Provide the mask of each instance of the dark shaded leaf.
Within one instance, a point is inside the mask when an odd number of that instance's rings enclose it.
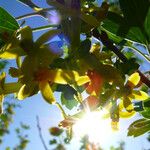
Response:
[[[123,63],[118,60],[115,62],[115,65],[118,70],[124,75],[125,74],[131,74],[136,71],[139,67],[139,64],[137,63],[135,58],[130,58],[127,62]]]
[[[146,43],[146,39],[144,34],[143,36],[143,33],[139,27],[135,26],[130,26],[123,17],[115,13],[111,12],[109,12],[107,18],[108,19],[105,19],[102,26],[107,33],[108,33],[109,37],[118,43],[122,41],[122,38],[127,38],[127,39],[141,43]]]
[[[63,92],[61,95],[61,103],[64,105],[70,110],[74,107],[77,106],[78,102],[77,101],[73,96],[74,95],[66,94],[66,96]]]
[[[61,97],[61,103],[67,107],[67,108],[71,110],[71,109],[77,105],[78,103],[74,97],[75,94],[76,96],[77,92],[75,89],[68,85],[60,85],[59,83],[55,89],[56,91],[61,92],[62,92]]]
[[[129,24],[132,26],[135,26],[142,27],[146,17],[148,11],[149,5],[149,0],[119,0],[120,6],[123,12],[123,14],[125,19],[128,23]]]
[[[149,42],[150,40],[150,27],[149,29],[150,25],[150,9],[149,7],[148,13],[145,20],[144,24],[145,30],[149,38]]]

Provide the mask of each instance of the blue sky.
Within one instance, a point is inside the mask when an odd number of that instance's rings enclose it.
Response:
[[[36,115],[38,115],[40,119],[40,123],[42,128],[43,135],[47,145],[48,145],[48,141],[50,138],[50,136],[48,132],[48,128],[51,126],[57,126],[57,125],[61,119],[61,116],[59,110],[54,106],[52,106],[46,103],[42,98],[40,94],[34,96],[30,98],[28,98],[23,101],[12,100],[14,101],[22,106],[22,109],[16,109],[16,114],[14,118],[14,123],[11,125],[10,130],[10,135],[6,136],[4,139],[4,143],[2,147],[0,147],[1,150],[3,150],[7,146],[13,147],[17,142],[15,135],[13,130],[17,127],[21,121],[30,125],[31,129],[28,133],[29,133],[29,136],[30,142],[27,148],[27,150],[44,150],[43,146],[39,138],[36,121]],[[122,120],[121,122],[121,126],[120,131],[115,133],[109,137],[108,136],[108,141],[102,143],[102,147],[108,150],[111,145],[115,145],[115,147],[118,143],[118,142],[122,140],[126,142],[126,150],[141,150],[144,148],[148,149],[150,147],[150,143],[148,143],[146,139],[146,135],[137,138],[127,137],[126,136],[127,130],[126,130],[130,123],[134,121],[137,118],[132,118],[134,119],[126,120]],[[15,17],[17,17],[24,14],[30,13],[33,11],[31,9],[19,3],[15,0],[0,0],[0,7],[4,8],[11,14]],[[30,25],[32,27],[36,27],[42,25],[47,25],[48,23],[47,21],[40,17],[34,17],[34,19],[30,18],[26,20],[26,24]],[[68,146],[68,150],[76,150],[78,149],[79,143],[77,139],[74,139],[71,144],[71,145]],[[48,6],[45,2],[44,0],[34,0],[35,3],[38,4],[43,7],[47,7]],[[10,61],[8,66],[7,66],[6,70],[8,70],[9,66],[14,66],[14,61]],[[38,33],[34,33],[34,37],[36,38],[42,33],[40,32],[36,32]],[[57,100],[59,100],[59,95],[57,92],[55,95]],[[12,81],[12,80],[8,75],[8,81]],[[5,100],[10,101],[9,97]]]

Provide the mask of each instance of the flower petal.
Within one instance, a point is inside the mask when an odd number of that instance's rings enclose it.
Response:
[[[73,84],[75,83],[80,86],[81,85],[90,81],[88,76],[80,76],[78,72],[74,71],[67,70],[57,69],[55,70],[50,70],[49,72],[50,76],[49,81],[51,81],[55,83],[62,84]]]
[[[39,82],[39,88],[43,97],[47,102],[51,104],[55,103],[55,98],[53,94],[53,92],[48,82],[46,81],[42,81],[44,82]]]
[[[117,121],[111,121],[111,127],[113,131],[118,131],[119,129],[119,122]]]
[[[133,90],[132,95],[131,93],[128,97],[132,99],[138,100],[142,101],[141,100],[143,101],[148,99],[149,97],[150,96],[146,93],[142,91],[139,91]]]
[[[137,113],[134,111],[129,112],[124,109],[124,105],[122,100],[119,104],[119,117],[122,118],[129,118],[135,115]],[[131,107],[132,107],[132,106],[131,105]],[[133,110],[133,109],[132,108],[132,110]]]
[[[127,85],[131,87],[132,88],[133,88],[138,84],[140,80],[140,76],[139,73],[135,72],[137,73],[134,73],[130,76],[129,77],[127,83]]]
[[[18,100],[22,100],[29,96],[29,91],[25,83],[20,89],[17,95]]]
[[[119,114],[120,118],[128,118],[132,117],[137,113],[134,111],[130,112],[124,111],[120,111]]]

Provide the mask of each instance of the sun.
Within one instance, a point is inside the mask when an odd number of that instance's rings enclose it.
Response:
[[[80,138],[86,135],[88,136],[90,142],[97,144],[99,144],[107,141],[107,143],[109,138],[112,134],[112,130],[110,124],[110,120],[106,119],[103,118],[104,114],[106,114],[106,111],[102,110],[104,111],[100,110],[102,111],[88,112],[86,113],[83,118],[82,118],[78,121],[76,123],[73,127],[73,129],[75,136]]]

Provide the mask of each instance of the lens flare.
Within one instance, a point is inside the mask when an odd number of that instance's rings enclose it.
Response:
[[[89,112],[80,120],[73,126],[73,130],[76,137],[80,137],[80,138],[86,135],[89,137],[89,141],[94,143],[97,144],[103,143],[107,141],[107,143],[112,133],[111,127],[110,124],[110,120],[103,119],[104,114],[106,114],[106,111],[102,110],[104,111]]]

